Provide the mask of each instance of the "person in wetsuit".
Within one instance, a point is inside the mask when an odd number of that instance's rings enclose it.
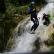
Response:
[[[29,8],[29,12],[31,15],[31,20],[34,24],[31,28],[31,32],[32,30],[35,31],[36,30],[39,24],[38,18],[37,17],[37,13],[36,9],[35,4],[36,3],[32,2],[30,7]]]
[[[43,24],[48,26],[50,23],[49,15],[50,16],[49,14],[45,14],[44,12],[42,20],[46,20],[43,22]]]

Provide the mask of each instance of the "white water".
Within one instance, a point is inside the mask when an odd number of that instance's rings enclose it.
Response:
[[[33,43],[35,42],[35,40],[39,37],[41,38],[41,42],[42,42],[42,44],[41,47],[39,51],[44,52],[44,51],[49,51],[50,49],[43,43],[44,40],[47,40],[49,37],[46,34],[45,30],[47,29],[47,27],[43,25],[42,18],[43,17],[43,13],[46,13],[47,14],[47,13],[50,13],[51,14],[51,16],[54,16],[52,15],[53,12],[52,11],[53,10],[53,3],[48,3],[44,8],[41,9],[41,11],[38,13],[38,17],[40,17],[39,22],[40,24],[36,31],[35,31],[35,34],[30,34],[30,29],[33,24],[33,22],[27,20],[22,23],[19,24],[16,28],[14,34],[12,35],[17,36],[17,38],[16,38],[16,44],[15,44],[16,47],[10,51],[14,53],[26,53],[26,52],[32,52],[32,50],[34,49]],[[19,25],[21,25],[22,29],[24,29],[24,32],[22,32],[21,36],[18,37],[18,32],[17,33]],[[28,19],[31,17],[28,17]],[[24,23],[27,22],[27,24]],[[27,22],[28,21],[28,22]]]
[[[41,9],[42,10],[38,13],[38,17],[40,17],[40,21],[39,19],[40,24],[36,31],[35,32],[37,33],[33,34],[28,33],[30,32],[30,29],[33,24],[33,22],[29,21],[26,25],[22,24],[22,27],[25,27],[23,28],[25,31],[20,37],[16,38],[16,48],[13,50],[11,51],[17,53],[21,53],[25,52],[23,53],[28,52],[32,52],[33,48],[34,50],[33,44],[37,38],[38,37],[40,37],[42,42],[43,42],[43,41],[48,39],[48,35],[47,37],[45,31],[47,27],[43,25],[42,21],[43,13],[47,13],[45,14],[49,13],[52,14],[53,7],[53,3],[48,3],[45,7]],[[50,50],[46,45],[42,44],[42,45],[39,51],[45,51]],[[14,35],[18,36],[17,33]],[[18,29],[18,28],[19,27],[15,28]]]
[[[45,0],[49,3],[54,3],[54,0]]]

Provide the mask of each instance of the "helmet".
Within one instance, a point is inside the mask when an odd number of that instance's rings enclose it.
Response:
[[[34,3],[36,2],[31,2],[32,5],[36,4]]]

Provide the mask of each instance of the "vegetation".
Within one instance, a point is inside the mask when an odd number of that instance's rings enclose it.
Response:
[[[10,47],[14,44],[12,42],[11,44],[9,43],[10,41],[13,37],[12,32],[19,22],[25,18],[26,18],[27,14],[28,16],[27,9],[28,7],[31,1],[32,0],[0,0],[0,52],[4,52],[5,49],[12,48]],[[43,3],[44,5],[45,1],[43,0],[36,0],[38,1],[34,0],[36,3],[37,8],[39,5],[39,10],[41,5],[42,6]],[[38,5],[38,6],[37,7],[37,5]],[[9,45],[8,46],[8,44],[9,44]]]

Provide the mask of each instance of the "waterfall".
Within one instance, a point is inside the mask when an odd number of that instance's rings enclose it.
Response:
[[[22,28],[21,31],[24,30],[24,32],[17,38],[16,39],[16,48],[12,50],[12,52],[21,53],[25,52],[23,53],[28,52],[32,52],[33,48],[34,50],[33,44],[38,37],[42,38],[41,39],[41,41],[47,40],[48,38],[49,37],[44,35],[46,35],[45,31],[47,27],[43,25],[42,21],[43,13],[47,13],[46,14],[50,13],[50,15],[53,8],[51,7],[53,7],[53,3],[48,3],[45,7],[41,9],[42,10],[38,13],[38,17],[40,17],[39,24],[40,24],[36,31],[35,32],[37,33],[33,34],[30,34],[30,29],[33,24],[33,22],[29,21],[28,22],[26,21],[28,23],[24,24],[26,23],[21,24],[20,28],[21,27]],[[49,50],[49,48],[43,44],[41,48],[39,48],[43,51],[44,51],[47,50],[45,51]],[[16,36],[18,36],[18,34],[16,32]],[[29,17],[28,16],[28,18],[29,18]],[[17,26],[17,28],[18,28],[18,27]]]
[[[51,49],[47,47],[43,42],[43,41],[48,39],[49,38],[46,34],[46,32],[47,26],[44,26],[42,21],[43,13],[49,14],[48,13],[52,16],[53,12],[52,13],[53,7],[53,3],[49,3],[44,7],[42,8],[40,12],[39,12],[37,17],[40,17],[39,22],[39,26],[35,32],[35,34],[32,34],[30,33],[30,29],[33,24],[33,22],[29,20],[31,18],[29,17],[28,16],[27,20],[23,21],[23,23],[18,24],[17,28],[16,26],[14,33],[13,31],[13,35],[17,37],[15,43],[16,41],[15,46],[15,48],[11,50],[11,52],[16,53],[21,53],[32,52],[34,49],[34,45],[33,44],[38,37],[40,37],[42,44],[40,49],[38,50],[43,52],[44,51],[49,51]],[[18,35],[18,34],[19,26],[21,30],[20,31],[20,35]]]

